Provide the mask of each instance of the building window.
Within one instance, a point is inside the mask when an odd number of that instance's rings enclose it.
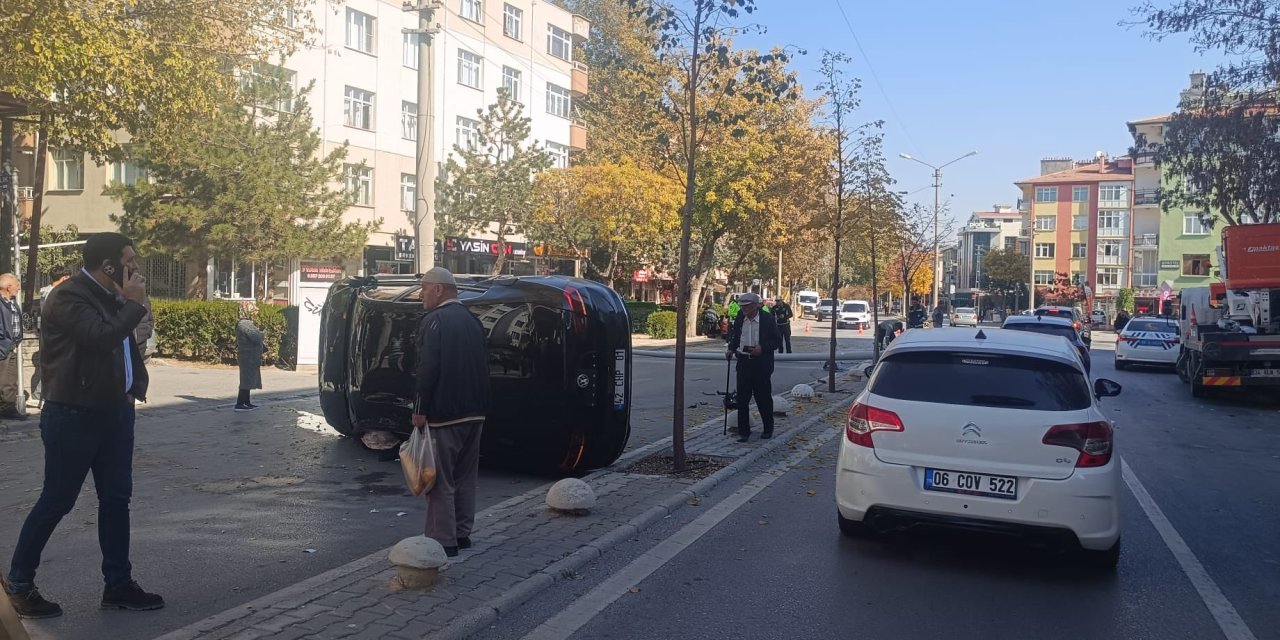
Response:
[[[84,190],[84,157],[82,153],[65,149],[57,149],[52,152],[54,173],[53,190],[63,191]]]
[[[402,138],[408,140],[417,140],[418,119],[417,104],[412,102],[402,101],[402,112],[401,116],[402,128]]]
[[[354,204],[364,206],[373,206],[372,186],[373,176],[371,167],[352,164],[344,164],[344,168],[346,188],[349,193],[354,195]]]
[[[1074,259],[1087,257],[1087,243],[1073,243],[1072,248],[1072,258]]]
[[[1210,232],[1209,228],[1205,225],[1201,214],[1195,213],[1184,215],[1184,235],[1208,235]]]
[[[344,109],[344,122],[346,126],[368,130],[373,130],[373,109],[374,93],[353,87],[347,86],[345,90]]]
[[[1097,272],[1097,285],[1100,287],[1117,287],[1121,285],[1121,269],[1117,268],[1100,268]]]
[[[1051,258],[1055,257],[1055,243],[1036,243],[1034,246],[1036,258]]]
[[[523,11],[509,4],[504,4],[503,19],[503,31],[505,36],[518,40],[522,40],[522,33]]]
[[[1125,233],[1127,212],[1123,210],[1104,210],[1099,212],[1098,217],[1098,235],[1101,237],[1112,237],[1123,236]]]
[[[274,65],[259,62],[252,65],[240,74],[240,90],[247,96],[252,96],[256,86],[271,90],[273,96],[278,88],[280,93],[273,107],[275,111],[288,112],[293,112],[293,98],[297,85],[297,72]]]
[[[456,145],[464,149],[474,147],[476,141],[476,137],[479,125],[478,121],[459,116],[456,119]]]
[[[1122,243],[1119,241],[1100,241],[1098,247],[1098,264],[1122,264]]]
[[[1210,264],[1209,255],[1205,254],[1183,254],[1182,259],[1182,275],[1187,276],[1210,276]]]
[[[572,57],[572,52],[571,35],[566,31],[554,25],[548,25],[548,54],[567,61],[571,61]]]
[[[1016,251],[1018,239],[1015,237],[1005,237],[1004,240],[1003,249],[1006,251]]]
[[[1033,275],[1035,285],[1053,285],[1055,281],[1055,275],[1053,271],[1044,271],[1036,270]]]
[[[547,83],[547,112],[554,115],[564,118],[569,118],[570,112],[570,94],[569,90],[551,83]]]
[[[256,271],[252,265],[244,262],[220,259],[215,261],[215,284],[214,297],[222,299],[255,299],[256,283]]]
[[[145,181],[147,177],[147,171],[135,163],[128,160],[117,162],[110,163],[110,183],[121,186],[132,186],[141,181]]]
[[[1072,230],[1087,230],[1088,228],[1089,217],[1086,215],[1078,215],[1072,217]]]
[[[1089,186],[1075,186],[1072,191],[1072,202],[1088,202],[1089,198]]]
[[[407,212],[411,212],[415,211],[416,205],[416,176],[413,174],[401,174],[400,192],[401,196],[401,209]]]
[[[460,8],[459,13],[464,18],[476,22],[482,22],[482,4],[481,0],[460,0]]]
[[[369,15],[347,7],[346,12],[346,36],[345,43],[348,48],[374,55],[375,39],[375,18]]]
[[[1100,185],[1099,201],[1116,202],[1122,202],[1127,201],[1128,195],[1128,188],[1124,185]]]
[[[418,69],[419,49],[420,36],[416,33],[403,33],[402,63],[404,67],[412,69]]]
[[[458,83],[472,88],[479,89],[481,88],[482,77],[481,72],[483,58],[477,55],[459,48],[458,53]]]
[[[553,142],[548,141],[546,144],[547,152],[551,156],[553,167],[562,169],[567,168],[569,163],[569,150],[568,146]]]
[[[1035,219],[1035,229],[1038,231],[1051,231],[1056,230],[1056,216],[1037,216]]]
[[[1057,202],[1058,187],[1035,187],[1035,202]]]
[[[522,73],[520,70],[504,66],[502,73],[502,87],[508,91],[512,100],[521,101]]]

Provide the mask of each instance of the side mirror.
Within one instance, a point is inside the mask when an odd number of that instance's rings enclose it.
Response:
[[[864,377],[870,378],[874,370],[874,364],[866,367],[863,371]]]
[[[1120,384],[1105,378],[1098,378],[1094,384],[1094,390],[1095,396],[1099,398],[1106,397],[1113,397],[1118,396],[1121,392],[1122,388]]]

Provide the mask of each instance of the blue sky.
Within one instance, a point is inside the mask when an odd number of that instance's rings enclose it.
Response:
[[[937,165],[976,149],[979,154],[944,169],[942,199],[952,198],[952,213],[961,220],[996,203],[1015,204],[1018,194],[1013,181],[1037,174],[1042,156],[1092,157],[1099,149],[1113,156],[1126,153],[1131,141],[1125,122],[1172,111],[1192,69],[1211,69],[1220,58],[1198,55],[1183,36],[1152,42],[1140,29],[1117,26],[1140,0],[895,0],[759,0],[750,21],[767,26],[767,33],[740,38],[742,46],[792,45],[809,51],[792,61],[809,93],[819,84],[818,70],[822,48],[842,51],[854,58],[847,70],[863,81],[861,121],[884,120],[885,151],[897,190],[913,192],[907,199],[933,206],[929,168],[897,157],[902,151]],[[836,2],[842,5],[867,57],[861,54]]]

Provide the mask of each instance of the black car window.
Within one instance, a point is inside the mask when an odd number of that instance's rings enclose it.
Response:
[[[906,352],[892,355],[876,366],[872,382],[871,393],[899,400],[969,406],[984,406],[1047,411],[1072,411],[1088,408],[1091,404],[1090,388],[1083,373],[1065,364],[1033,357],[945,352]]]
[[[1025,322],[1021,323],[1009,323],[1002,328],[1013,330],[1030,332],[1051,335],[1057,335],[1066,338],[1073,343],[1078,339],[1078,335],[1075,329],[1070,326],[1059,325],[1055,323],[1036,323]]]
[[[1035,316],[1045,316],[1045,315],[1065,318],[1074,320],[1074,312],[1066,309],[1039,309],[1035,311]]]
[[[411,287],[409,286],[389,286],[387,287],[380,287],[362,292],[362,296],[367,299],[382,301],[394,300]]]
[[[1131,320],[1125,327],[1125,331],[1144,332],[1171,333],[1178,333],[1178,325],[1174,323],[1161,320]]]

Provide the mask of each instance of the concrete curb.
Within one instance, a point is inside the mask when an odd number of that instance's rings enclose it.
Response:
[[[664,501],[584,546],[568,556],[548,566],[497,598],[457,618],[431,637],[447,640],[461,640],[478,633],[507,613],[526,603],[546,588],[564,579],[563,573],[575,572],[632,536],[683,507],[689,499],[705,495],[761,458],[786,444],[790,438],[806,431],[836,411],[848,406],[854,399],[854,393],[848,396],[787,431],[775,436],[771,441],[691,486],[669,497]],[[656,442],[646,447],[660,444]]]

